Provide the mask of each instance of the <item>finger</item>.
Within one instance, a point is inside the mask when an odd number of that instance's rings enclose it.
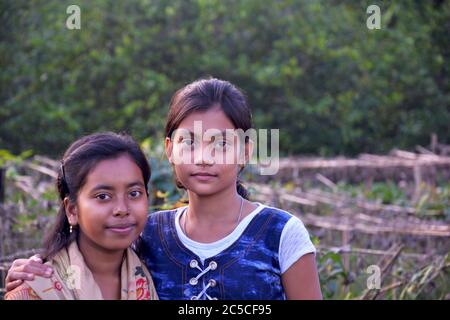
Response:
[[[31,273],[35,275],[46,277],[50,277],[53,271],[49,266],[35,262],[30,262],[18,268],[15,271],[27,273]]]
[[[23,280],[17,280],[10,282],[6,284],[6,291],[8,292],[13,290],[23,283]]]
[[[11,269],[15,269],[15,268],[25,264],[28,262],[28,259],[17,259],[15,260],[14,260],[11,266]]]
[[[32,258],[31,256],[29,260],[35,261],[41,263],[43,263],[41,256],[39,254],[35,254],[37,255],[33,255]]]
[[[17,280],[33,280],[34,278],[34,274],[30,273],[23,272],[17,271],[10,271],[5,279],[7,284],[11,282],[13,282]]]
[[[49,266],[44,264],[41,262],[36,261],[32,260],[27,260],[29,261],[25,264],[21,266],[23,267],[28,266],[32,266],[36,268],[41,268],[46,269],[44,268],[49,268]]]

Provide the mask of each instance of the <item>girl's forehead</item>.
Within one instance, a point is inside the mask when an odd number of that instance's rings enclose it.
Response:
[[[97,183],[98,181],[121,182],[121,181],[134,180],[137,178],[142,179],[142,173],[140,168],[133,160],[129,155],[124,154],[114,158],[106,159],[100,161],[96,164],[91,169],[86,177],[86,184]]]
[[[196,111],[192,112],[185,117],[179,124],[178,128],[182,128],[194,130],[194,124],[197,128],[201,126],[203,132],[209,129],[217,129],[221,130],[228,129],[235,129],[235,126],[221,108],[213,108],[203,111]]]

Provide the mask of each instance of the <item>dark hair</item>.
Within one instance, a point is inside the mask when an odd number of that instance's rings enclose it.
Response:
[[[171,99],[169,112],[165,129],[165,136],[171,138],[173,133],[187,116],[193,112],[198,111],[205,111],[218,105],[237,129],[241,129],[245,132],[252,127],[252,117],[250,108],[242,91],[228,81],[221,80],[214,78],[208,78],[195,81],[178,90]],[[237,183],[237,192],[246,199],[248,199],[248,192],[238,178]],[[180,181],[176,177],[176,183],[179,188],[184,188]],[[249,142],[247,136],[245,142]]]
[[[147,160],[139,145],[131,136],[124,134],[118,134],[109,132],[88,135],[83,137],[71,144],[64,154],[58,174],[57,181],[57,189],[59,193],[60,201],[60,207],[53,228],[44,241],[44,259],[47,260],[51,258],[59,251],[76,239],[79,233],[78,228],[74,228],[72,233],[69,232],[69,222],[67,218],[63,200],[68,197],[70,202],[75,203],[79,191],[83,186],[89,173],[99,161],[116,158],[124,154],[128,154],[131,158],[141,170],[147,195],[148,193],[147,185],[150,178],[151,171]]]

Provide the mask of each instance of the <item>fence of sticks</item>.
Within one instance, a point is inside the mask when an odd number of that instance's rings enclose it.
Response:
[[[436,143],[430,148],[417,147],[417,152],[394,150],[385,156],[364,154],[355,159],[336,158],[332,159],[316,159],[288,158],[280,160],[280,169],[276,177],[252,176],[248,184],[254,200],[279,207],[299,216],[315,239],[319,257],[329,257],[318,262],[325,297],[338,298],[379,299],[386,298],[397,299],[418,297],[440,278],[449,284],[450,215],[435,217],[436,209],[420,206],[425,191],[443,184],[448,186],[450,175],[450,147]],[[58,162],[44,157],[37,156],[20,164],[20,168],[10,180],[22,195],[13,202],[7,201],[13,194],[0,189],[0,250],[0,298],[4,290],[4,278],[11,263],[16,258],[27,257],[38,252],[43,232],[52,220],[52,214],[44,214],[56,210],[56,198],[49,196],[49,189],[53,190]],[[408,192],[407,201],[401,204],[387,203],[342,191],[339,184],[343,181],[347,184],[359,184],[363,190],[370,190],[379,181],[390,181],[405,188]],[[373,265],[378,266],[380,274],[380,285],[369,289],[367,267]],[[330,253],[339,258],[340,268],[338,272],[329,266]],[[336,279],[339,272],[341,278],[340,289],[328,289],[329,281]],[[439,211],[450,212],[448,201]],[[449,292],[445,292],[440,298],[450,298]],[[6,185],[1,178],[1,189]],[[24,223],[22,215],[29,217]]]
[[[415,298],[427,288],[435,286],[434,282],[439,276],[449,284],[450,250],[450,209],[449,196],[443,198],[441,212],[447,213],[447,217],[435,218],[436,210],[420,205],[427,191],[434,190],[440,183],[448,186],[450,179],[450,148],[440,144],[441,155],[421,147],[417,147],[417,153],[400,150],[394,150],[385,156],[362,154],[356,159],[337,158],[333,159],[306,159],[292,158],[280,160],[280,169],[276,177],[261,177],[248,184],[256,200],[282,208],[297,215],[319,242],[317,246],[321,255],[331,251],[342,257],[343,291],[339,298],[347,297],[365,299],[396,298]],[[402,186],[408,192],[408,199],[401,204],[385,204],[378,200],[369,200],[360,193],[355,195],[341,190],[338,183],[343,181],[348,184],[359,184],[362,191],[371,189],[376,183],[387,182]],[[368,278],[367,267],[372,265],[379,266],[382,286],[375,291],[364,287]],[[351,284],[359,275],[360,281],[357,295],[349,294]],[[450,300],[450,290],[442,297]]]

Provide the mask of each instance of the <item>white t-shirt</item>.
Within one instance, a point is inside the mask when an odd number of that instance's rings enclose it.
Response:
[[[279,261],[282,274],[295,262],[301,257],[308,253],[315,253],[316,250],[310,239],[309,235],[304,225],[300,219],[288,213],[291,217],[285,225],[282,231],[279,248]],[[245,217],[231,233],[225,237],[217,241],[210,243],[201,243],[188,238],[184,233],[180,225],[180,217],[187,207],[178,208],[175,218],[175,225],[177,234],[183,245],[201,258],[202,263],[207,259],[216,255],[226,249],[236,241],[241,236],[243,232],[255,216],[264,208],[271,208],[259,203],[254,203],[259,206]]]

